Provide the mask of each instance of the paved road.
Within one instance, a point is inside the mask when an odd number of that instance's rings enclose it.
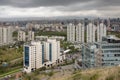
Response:
[[[5,76],[10,75],[14,75],[19,72],[21,72],[21,70],[22,68],[19,69],[20,71],[15,72],[11,73],[13,71],[6,73],[5,74],[7,74],[3,77],[0,77],[0,80],[3,79],[4,79]],[[23,57],[19,58],[13,60],[9,62],[12,63],[13,63],[23,59]],[[3,75],[4,75],[4,74],[3,74]]]
[[[5,75],[3,73],[3,77],[0,77],[0,80],[4,80],[5,76],[12,75],[16,75],[14,74],[21,72],[22,68],[18,69],[17,70],[6,73],[5,74]]]

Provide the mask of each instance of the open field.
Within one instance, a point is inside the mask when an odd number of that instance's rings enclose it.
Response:
[[[13,48],[0,48],[0,62],[8,62],[15,59],[19,58],[23,56],[22,52],[22,48],[17,48],[19,49]]]

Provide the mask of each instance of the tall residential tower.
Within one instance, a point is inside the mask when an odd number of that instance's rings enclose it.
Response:
[[[75,42],[75,25],[71,23],[67,25],[67,41],[71,42]]]
[[[87,41],[85,42],[90,43],[95,42],[95,37],[96,25],[95,27],[94,23],[89,23],[87,26]]]
[[[97,42],[101,42],[102,41],[102,37],[106,37],[106,25],[103,23],[101,23],[97,25]]]
[[[79,23],[76,27],[76,42],[84,43],[85,42],[84,38],[85,34],[84,36],[85,32],[85,29],[84,24]]]
[[[13,42],[12,33],[13,31],[11,26],[7,26],[9,27],[0,27],[0,46],[5,45],[7,45]]]

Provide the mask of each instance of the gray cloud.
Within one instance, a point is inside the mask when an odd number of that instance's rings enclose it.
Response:
[[[0,0],[0,5],[6,5],[18,7],[32,7],[47,6],[63,6],[72,5],[78,3],[81,5],[84,3],[88,3],[89,6],[89,2],[96,2],[92,5],[95,9],[95,7],[110,6],[110,5],[115,6],[120,4],[120,0]]]
[[[4,15],[5,12],[6,14],[10,15],[9,12],[10,12],[12,16],[13,12],[9,10],[10,8],[8,7],[12,7],[12,10],[17,13],[21,13],[22,15],[22,13],[27,14],[29,11],[32,15],[33,13],[35,14],[40,13],[40,10],[47,12],[51,12],[51,15],[57,15],[58,13],[58,17],[60,15],[64,15],[65,12],[65,15],[71,15],[75,14],[79,15],[80,14],[84,15],[83,13],[86,12],[91,12],[89,13],[85,13],[85,15],[94,15],[97,14],[95,15],[108,16],[118,16],[116,17],[120,16],[120,7],[119,3],[120,5],[120,0],[0,0],[0,10],[0,14]],[[7,8],[1,7],[2,6],[8,6]],[[39,9],[40,7],[44,7],[44,9]],[[36,10],[32,10],[31,8],[35,9],[36,7]],[[42,15],[45,13],[41,13]],[[44,10],[45,9],[47,10]],[[23,11],[25,12],[22,12]]]
[[[79,3],[80,1],[80,3],[89,1],[93,1],[91,0],[0,0],[0,5],[6,5],[18,7],[33,7],[46,6],[64,6],[76,3]]]

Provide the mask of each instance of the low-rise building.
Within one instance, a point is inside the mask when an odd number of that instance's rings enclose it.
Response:
[[[63,36],[50,36],[52,37],[46,36],[36,36],[35,39],[38,40],[43,40],[43,41],[48,39],[52,39],[61,40],[65,40],[65,37]]]
[[[34,32],[32,31],[28,31],[27,41],[28,40],[29,41],[33,41],[34,39]]]

